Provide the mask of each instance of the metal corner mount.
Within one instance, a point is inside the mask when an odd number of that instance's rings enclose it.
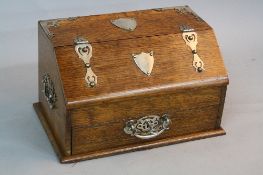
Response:
[[[164,116],[153,115],[149,115],[141,118],[136,121],[132,120],[127,121],[125,126],[124,128],[124,132],[129,135],[134,136],[141,139],[150,139],[156,137],[162,133],[166,130],[169,129],[169,125],[171,122],[167,114],[162,115]]]
[[[129,31],[134,31],[136,29],[137,25],[137,23],[135,19],[133,18],[120,18],[112,20],[111,19],[111,23],[116,26],[122,29]]]
[[[85,80],[88,86],[91,87],[95,87],[97,84],[97,77],[93,71],[92,71],[91,67],[90,60],[92,56],[92,47],[90,43],[86,40],[82,38],[77,38],[74,40],[75,46],[75,52],[78,54],[79,58],[84,62],[87,72],[86,70]]]
[[[55,91],[54,85],[49,75],[50,74],[46,74],[42,77],[42,81],[44,88],[42,91],[44,94],[51,110],[52,109],[55,107],[55,103],[57,100],[56,96]]]
[[[55,27],[55,28],[59,26],[59,20],[57,19],[53,19],[55,20],[46,20],[40,21],[40,24],[45,32],[49,38],[52,38],[56,35],[50,31],[50,28]]]
[[[142,52],[139,54],[132,54],[132,56],[138,68],[145,74],[149,76],[150,76],[151,73],[153,68],[154,62],[153,51],[152,51],[148,53]]]
[[[182,37],[184,40],[187,46],[189,46],[191,48],[193,56],[193,62],[192,64],[196,71],[199,72],[201,72],[206,69],[204,69],[204,64],[203,62],[197,53],[197,48],[196,48],[198,43],[197,38],[197,34],[194,30],[194,29],[186,25],[182,25],[181,27],[180,25],[180,29],[183,33],[182,32]]]
[[[187,5],[185,6],[178,6],[176,9],[176,11],[180,14],[188,14],[193,16],[196,20],[200,22],[204,22],[204,20],[198,15],[188,6]]]
[[[189,6],[185,5],[186,6],[180,6],[168,7],[153,9],[153,10],[161,12],[161,11],[170,10],[175,10],[178,14],[185,15],[192,15],[196,20],[200,22],[204,22],[204,20],[193,11]]]

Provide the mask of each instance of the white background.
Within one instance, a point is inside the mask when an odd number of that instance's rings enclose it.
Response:
[[[132,175],[149,174],[167,174],[180,175],[197,174],[222,175],[226,174],[251,175],[263,174],[263,56],[263,35],[262,31],[263,25],[263,1],[200,0],[196,1],[148,0],[133,0],[128,1],[120,0],[111,1],[107,0],[85,1],[75,0],[71,1],[39,0],[0,0],[0,174],[50,175],[71,174],[89,175],[102,174],[128,174]],[[32,107],[32,103],[37,101],[37,21],[41,19],[47,19],[134,10],[172,6],[188,4],[193,9],[214,28],[216,33],[230,78],[230,83],[227,94],[222,124],[228,135],[224,136],[190,142],[149,150],[81,162],[76,164],[59,164],[46,135]]]

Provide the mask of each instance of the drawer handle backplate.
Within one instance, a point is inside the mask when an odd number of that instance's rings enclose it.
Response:
[[[139,119],[137,121],[131,120],[129,120],[124,128],[124,132],[129,135],[134,136],[141,139],[148,139],[156,137],[166,130],[169,129],[170,120],[167,114],[166,114],[162,116],[161,117],[156,115],[149,115]]]

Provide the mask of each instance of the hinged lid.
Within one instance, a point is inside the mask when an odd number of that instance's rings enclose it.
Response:
[[[68,108],[73,108],[95,102],[102,102],[105,100],[110,100],[123,99],[127,97],[135,98],[139,95],[144,95],[158,92],[158,94],[165,93],[179,89],[192,88],[209,85],[226,85],[228,82],[227,74],[214,33],[211,27],[187,7],[177,7],[118,13],[112,14],[62,19],[47,21],[41,21],[40,24],[52,43],[55,51],[65,99]],[[74,42],[79,36],[87,40],[75,46]]]
[[[210,29],[210,26],[205,22],[195,13],[187,6],[180,6],[178,7],[162,8],[156,9],[126,12],[109,14],[78,17],[40,21],[40,24],[53,43],[54,47],[61,46],[70,45],[74,44],[74,39],[80,36],[84,38],[88,38],[90,43],[117,40],[129,39],[133,38],[154,36],[172,34],[181,32],[177,26],[185,24],[190,24],[196,30],[203,30]],[[134,19],[136,23],[136,28],[133,30],[125,30],[118,27],[112,25],[114,24],[125,25],[123,19],[127,19],[131,20],[126,22],[132,26],[135,25],[133,21]]]

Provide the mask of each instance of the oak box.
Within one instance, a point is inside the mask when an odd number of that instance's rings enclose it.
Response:
[[[71,162],[138,150],[225,134],[224,130],[220,127],[228,78],[213,29],[202,19],[187,6],[180,7],[164,8],[100,15],[40,21],[38,25],[39,37],[39,102],[33,105],[61,162]]]

